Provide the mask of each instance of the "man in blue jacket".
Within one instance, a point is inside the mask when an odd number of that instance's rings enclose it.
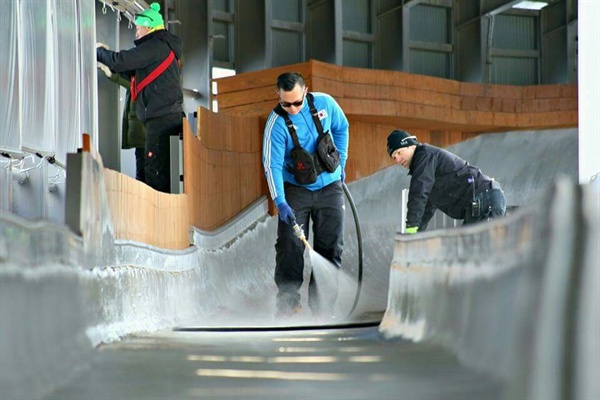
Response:
[[[397,163],[408,170],[411,177],[408,199],[408,206],[405,232],[410,234],[425,230],[437,208],[454,219],[462,219],[464,225],[479,221],[490,220],[504,215],[506,210],[506,200],[499,183],[481,172],[479,168],[470,164],[449,151],[424,143],[419,143],[416,137],[405,131],[395,130],[387,138],[387,150],[390,157]]]
[[[301,74],[288,72],[280,75],[277,80],[277,93],[279,97],[279,104],[268,117],[264,131],[263,154],[263,165],[271,196],[277,206],[279,214],[278,234],[275,246],[276,253],[275,282],[278,288],[276,317],[288,317],[301,311],[301,306],[299,290],[303,282],[304,260],[304,244],[294,233],[294,224],[301,226],[307,238],[310,219],[313,225],[313,250],[340,269],[343,243],[344,210],[345,206],[342,187],[348,147],[349,129],[348,120],[335,100],[328,94],[308,91]],[[311,273],[308,303],[314,316],[332,317],[337,294],[337,287],[327,292],[317,290],[317,283]]]
[[[97,60],[125,78],[131,81],[131,96],[136,105],[136,113],[139,120],[143,123],[147,133],[145,152],[145,162],[144,173],[146,183],[155,189],[164,192],[170,192],[170,178],[169,169],[170,165],[169,136],[182,133],[183,109],[183,95],[181,87],[179,61],[182,55],[182,44],[181,39],[165,30],[163,18],[160,13],[160,4],[152,3],[150,7],[135,17],[136,32],[135,48],[118,52],[111,51],[101,44],[97,44]]]

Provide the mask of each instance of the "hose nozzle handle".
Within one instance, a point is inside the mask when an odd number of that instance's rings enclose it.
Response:
[[[294,235],[301,240],[308,249],[311,249],[311,247],[307,240],[301,225],[298,224],[294,218],[293,225],[293,227]]]
[[[295,219],[294,219],[293,223],[293,227],[294,235],[300,239],[300,240],[304,240],[305,239],[305,235],[303,230],[301,226],[297,223]]]

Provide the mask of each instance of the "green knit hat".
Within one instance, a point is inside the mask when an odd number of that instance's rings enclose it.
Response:
[[[156,28],[165,24],[162,16],[159,11],[160,11],[160,4],[155,2],[150,5],[150,7],[139,14],[136,14],[135,21],[135,25],[147,27],[152,28]]]

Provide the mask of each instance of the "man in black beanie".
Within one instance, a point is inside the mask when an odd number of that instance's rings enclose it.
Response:
[[[411,176],[405,233],[415,233],[426,229],[437,208],[454,219],[463,219],[463,225],[504,216],[506,209],[506,199],[500,186],[496,181],[482,173],[478,167],[472,165],[449,151],[427,144],[418,142],[416,137],[405,131],[395,130],[387,137],[387,150],[390,157],[397,163],[408,169]]]

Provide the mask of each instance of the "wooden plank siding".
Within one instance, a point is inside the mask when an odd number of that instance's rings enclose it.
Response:
[[[260,197],[264,191],[263,187],[264,175],[261,161],[262,131],[259,118],[233,117],[214,113],[201,107],[198,110],[198,136],[194,136],[188,124],[184,124],[184,191],[188,197],[190,223],[202,230],[211,231],[221,226]]]
[[[190,246],[189,233],[188,199],[185,194],[170,194],[159,192],[141,182],[121,173],[105,168],[104,173],[106,191],[111,217],[116,239],[139,242],[166,249],[184,249]]]
[[[487,132],[532,129],[546,129],[577,126],[578,110],[577,85],[567,84],[528,86],[488,85],[464,82],[394,71],[382,71],[336,66],[312,60],[305,63],[217,79],[218,94],[214,96],[219,106],[219,112],[231,115],[266,116],[277,101],[275,90],[276,76],[285,71],[296,71],[302,73],[310,90],[329,93],[337,100],[348,116],[360,121],[383,124],[409,129],[449,130],[467,132]]]

